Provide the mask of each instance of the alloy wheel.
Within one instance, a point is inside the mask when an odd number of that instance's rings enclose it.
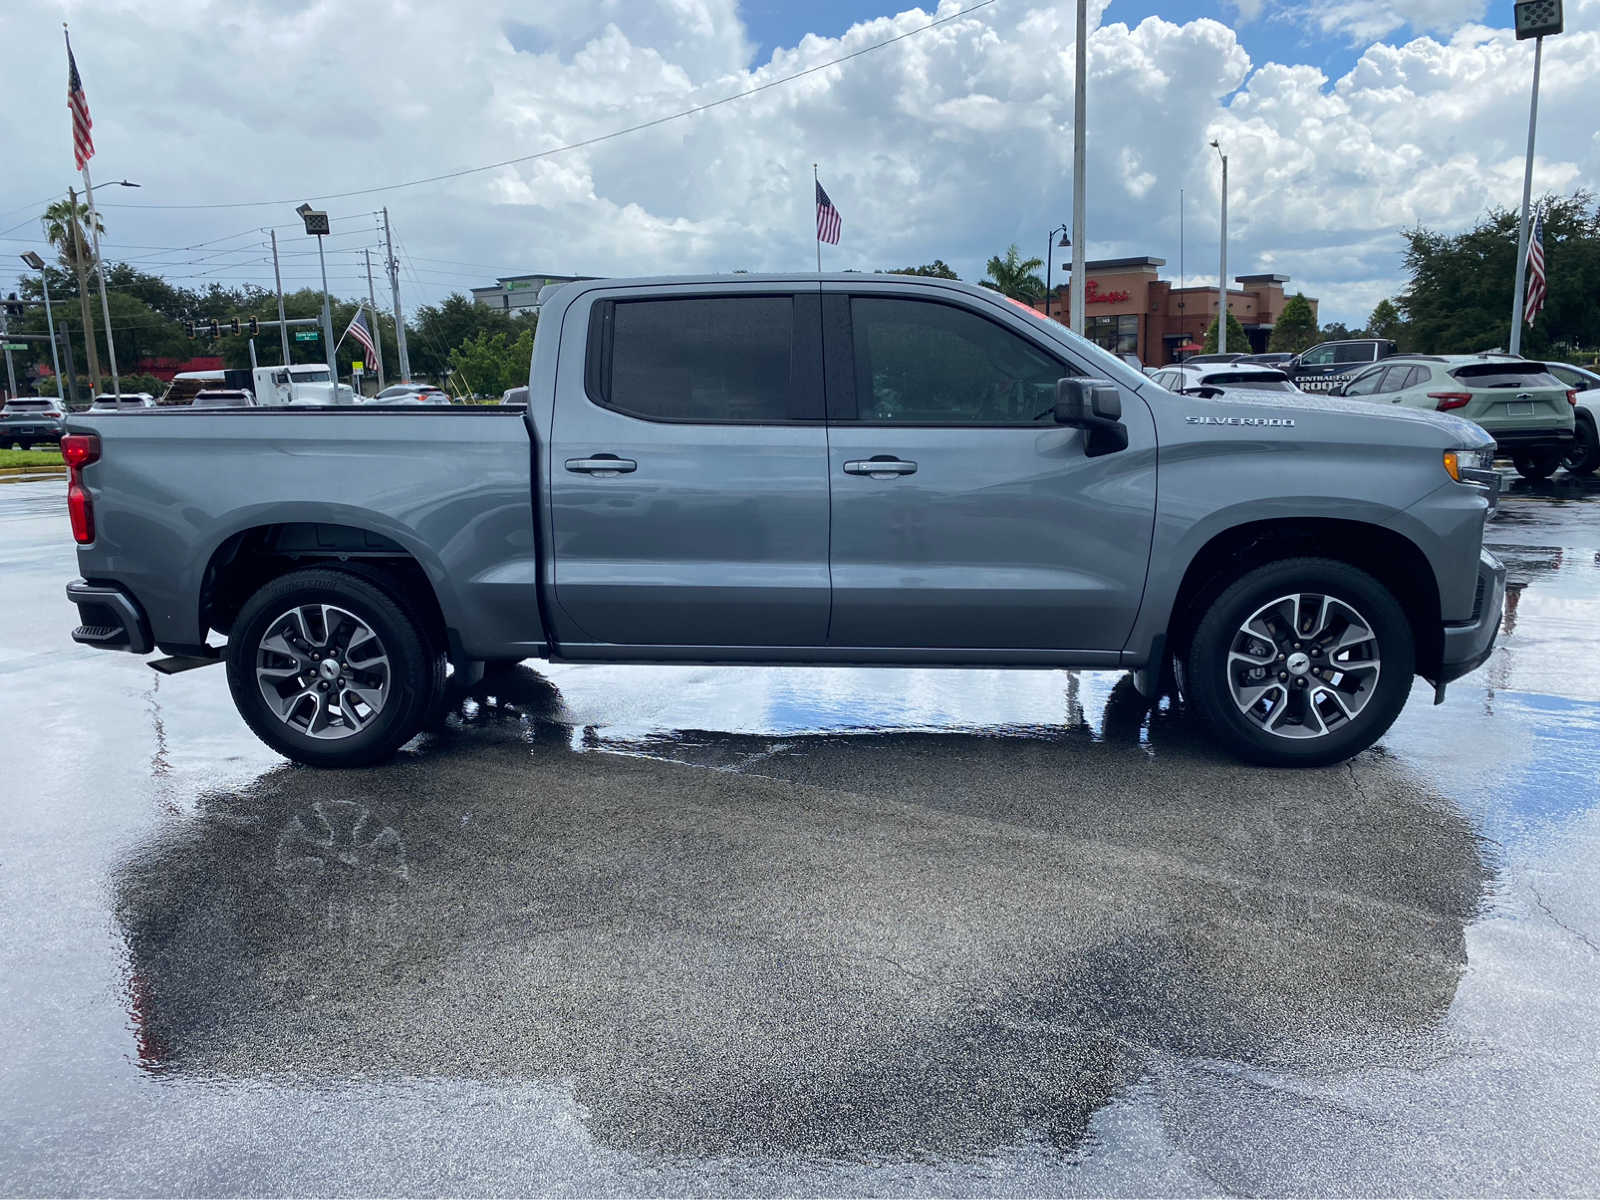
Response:
[[[386,649],[370,625],[346,609],[329,604],[304,604],[288,610],[269,622],[257,647],[255,670],[260,691],[271,712],[287,726],[313,738],[335,740],[349,737],[369,727],[382,711],[391,691],[392,675]]]
[[[1258,608],[1238,629],[1229,648],[1226,667],[1231,698],[1245,718],[1266,733],[1282,738],[1303,739],[1323,737],[1342,729],[1359,716],[1374,695],[1381,670],[1380,647],[1371,623],[1350,603],[1323,593],[1305,592],[1282,596]]]

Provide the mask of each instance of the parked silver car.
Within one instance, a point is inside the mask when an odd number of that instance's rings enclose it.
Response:
[[[25,397],[9,399],[0,411],[0,451],[16,445],[25,450],[36,444],[57,444],[63,434],[63,412],[58,402],[52,398]]]

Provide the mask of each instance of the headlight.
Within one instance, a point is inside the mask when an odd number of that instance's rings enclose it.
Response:
[[[1458,482],[1476,482],[1465,474],[1474,471],[1488,471],[1493,469],[1494,450],[1492,446],[1485,447],[1446,450],[1443,454],[1444,469],[1451,478]]]

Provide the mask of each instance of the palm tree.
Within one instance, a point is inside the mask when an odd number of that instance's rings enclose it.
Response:
[[[90,227],[90,211],[86,204],[76,202],[75,197],[68,200],[57,200],[47,207],[41,220],[46,238],[57,250],[61,264],[75,273],[78,285],[78,295],[92,387],[97,394],[101,388],[101,376],[89,298],[88,275],[94,264]],[[104,234],[103,222],[94,214],[94,234]]]
[[[1017,245],[1012,243],[1003,259],[997,256],[987,260],[987,277],[979,281],[981,286],[997,290],[1010,298],[1030,302],[1040,299],[1045,291],[1045,283],[1036,273],[1044,261],[1037,258],[1021,259]]]

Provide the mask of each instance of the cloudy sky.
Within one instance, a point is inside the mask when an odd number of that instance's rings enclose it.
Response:
[[[288,287],[312,283],[317,259],[292,210],[312,196],[334,216],[329,269],[336,292],[365,292],[361,249],[378,246],[375,210],[387,204],[401,251],[403,296],[409,308],[509,273],[645,274],[685,270],[808,270],[813,264],[812,162],[844,217],[842,244],[824,248],[825,269],[896,267],[943,258],[969,279],[1010,242],[1041,256],[1049,226],[1071,219],[1072,2],[996,0],[896,43],[713,109],[575,149],[558,149],[758,87],[958,14],[975,0],[905,10],[888,0],[249,0],[3,0],[0,41],[9,51],[0,122],[0,249],[38,248],[36,211],[74,181],[60,22],[68,19],[95,122],[97,180],[134,179],[141,189],[100,188],[108,253],[187,284],[272,282],[263,229],[278,226]],[[1417,223],[1452,230],[1519,196],[1533,45],[1512,39],[1508,0],[1090,0],[1087,247],[1090,258],[1155,254],[1177,275],[1182,192],[1184,273],[1192,283],[1216,278],[1219,166],[1206,143],[1218,137],[1230,154],[1230,272],[1281,271],[1322,301],[1323,320],[1359,321],[1401,282],[1399,230]],[[1567,33],[1547,46],[1536,189],[1600,185],[1594,63],[1600,62],[1600,0],[1566,0]],[[407,182],[550,150],[535,160],[409,187]]]

